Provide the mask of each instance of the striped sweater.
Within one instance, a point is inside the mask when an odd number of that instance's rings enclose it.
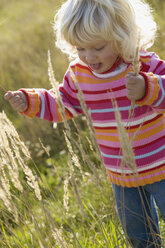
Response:
[[[141,63],[140,73],[144,77],[146,84],[146,93],[143,98],[136,102],[133,118],[129,122],[129,128],[127,128],[129,111],[131,104],[130,100],[126,96],[126,74],[134,70],[132,64],[127,64],[122,61],[114,68],[108,72],[103,74],[98,74],[90,70],[83,62],[78,59],[71,63],[70,65],[82,90],[87,107],[90,111],[97,140],[109,178],[114,184],[130,187],[140,186],[156,182],[165,179],[165,118],[164,114],[165,110],[165,62],[161,60],[155,53],[143,52],[140,57]],[[54,122],[58,122],[62,121],[58,105],[52,91],[48,91],[44,89],[21,89],[26,94],[28,101],[28,109],[23,114],[31,118],[36,116],[42,119]],[[141,128],[132,145],[134,150],[138,174],[136,178],[126,165],[124,169],[124,175],[121,166],[122,156],[114,110],[111,99],[115,97],[121,114],[122,121],[131,139],[141,124]],[[68,70],[64,77],[63,83],[59,88],[63,103],[65,107],[65,111],[67,119],[83,113],[77,95],[77,90]]]

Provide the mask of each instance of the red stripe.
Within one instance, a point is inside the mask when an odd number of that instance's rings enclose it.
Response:
[[[122,58],[118,58],[117,60],[110,69],[105,72],[101,73],[102,74],[110,73],[111,72],[116,69],[119,65],[119,63],[120,65],[123,60]]]
[[[139,172],[137,173],[140,174],[141,174],[152,171],[156,169],[158,169],[164,166],[165,166],[165,164],[158,166],[150,169]],[[121,173],[117,172],[114,172],[109,169],[108,170],[112,172],[110,173],[113,173],[117,175],[120,175],[121,177]],[[133,173],[124,173],[124,175],[128,176],[133,175]],[[137,166],[137,168],[138,168],[138,167]],[[139,168],[140,168],[140,167],[139,166]],[[152,175],[151,176],[152,178]]]
[[[73,91],[75,93],[79,92],[75,89],[73,89],[70,85],[69,80],[66,75],[64,78],[67,84],[71,91]],[[60,86],[60,88],[61,88],[61,87]]]
[[[140,71],[147,72],[149,71],[150,67],[150,66],[144,63],[141,63],[141,66]]]
[[[141,146],[136,147],[137,150],[142,148],[146,148],[144,147],[151,145],[156,142],[160,141],[165,138],[165,136],[163,136],[151,142]]]
[[[165,73],[165,68],[164,68],[160,71],[159,75],[164,75]]]
[[[80,68],[86,69],[87,70],[91,72],[89,68],[86,66],[84,66],[78,63],[74,64],[76,65],[71,66],[72,69],[75,69],[76,66]]]
[[[97,129],[100,130],[104,130],[108,129],[109,131],[109,128],[113,130],[116,129],[117,129],[117,127],[113,127],[109,126],[110,127],[95,127],[96,131]],[[160,117],[162,117],[161,113],[160,115],[157,116],[151,120],[149,120],[143,123],[143,127],[144,126],[149,123],[156,120]],[[140,125],[139,124],[134,126],[124,127],[127,129],[131,129],[138,128]]]
[[[100,145],[99,143],[99,147],[102,148],[114,150],[119,150],[120,152],[121,148],[120,147],[116,148],[117,147],[109,147],[108,145],[108,147],[104,145]]]
[[[19,89],[19,91],[22,91],[26,96],[28,106],[27,109],[22,113],[27,112],[28,112],[29,106],[30,108],[30,104],[29,97],[30,93],[27,92],[23,89]]]
[[[163,61],[159,61],[159,62],[156,67],[153,71],[154,74],[161,65],[162,65]]]
[[[78,103],[79,103],[78,99],[73,97],[69,94],[67,93],[69,92],[65,91],[65,89],[61,87],[60,87],[59,91],[64,94],[67,98],[68,100],[71,99],[77,102]]]
[[[60,89],[60,93],[61,92],[68,98],[73,100],[79,103],[80,102],[76,99],[78,98],[75,98],[69,94],[68,93],[63,87],[60,87],[59,91]],[[91,101],[89,100],[84,102],[87,104],[95,104],[108,102],[108,104],[110,100],[111,101],[110,97],[109,99],[99,100],[95,101]],[[125,97],[116,97],[115,99],[119,101],[122,100],[126,100],[128,99],[124,96]]]
[[[83,93],[90,94],[100,94],[110,92],[110,90],[108,89],[104,90],[94,91],[91,90],[91,91],[82,90]],[[115,88],[113,88],[113,92],[121,90],[126,88],[125,85],[120,86]]]
[[[69,114],[72,119],[73,115],[66,107],[65,109]]]
[[[107,103],[111,102],[111,98],[107,99],[94,101],[85,101],[86,103],[93,104],[102,103],[106,103],[107,101]],[[129,100],[125,97],[127,96],[123,97],[115,97],[115,98],[117,101],[122,100]],[[127,110],[126,109],[126,111],[127,111]]]
[[[140,150],[138,149],[145,148],[147,146],[154,144],[156,142],[158,142],[165,138],[165,136],[164,136],[162,137],[161,137],[151,142],[141,146],[136,147],[135,150]],[[117,150],[121,148],[117,148],[103,145],[98,145],[101,147],[107,149]]]
[[[165,164],[158,166],[150,169],[139,172],[137,173],[141,174],[144,173],[155,170],[156,169],[158,169],[164,166]]]
[[[48,95],[47,91],[45,91],[45,95],[48,108],[50,116],[50,119],[48,120],[53,121],[53,118],[51,112],[50,104]]]
[[[146,58],[151,58],[151,55],[140,55],[140,57],[145,59]]]
[[[104,90],[100,90],[94,91],[91,89],[91,91],[83,90],[82,91],[83,93],[88,94],[99,94],[106,93],[110,90],[108,89]],[[73,89],[70,85],[69,80],[66,75],[64,78],[67,83],[68,87],[75,93],[77,93],[77,90]],[[113,87],[113,92],[121,90],[126,88],[125,85],[121,85],[121,86],[114,88]]]

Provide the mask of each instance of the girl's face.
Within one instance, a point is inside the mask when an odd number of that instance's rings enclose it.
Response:
[[[108,71],[113,65],[116,61],[119,55],[118,51],[114,48],[110,42],[102,41],[98,42],[93,42],[92,44],[88,45],[82,44],[82,46],[76,46],[79,58],[86,64],[87,64],[89,68],[93,71],[97,73],[102,73]]]

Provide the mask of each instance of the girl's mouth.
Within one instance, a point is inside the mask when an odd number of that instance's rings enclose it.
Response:
[[[96,63],[94,64],[89,64],[89,67],[92,69],[90,70],[96,71],[94,70],[99,70],[101,68],[102,64],[103,63]]]

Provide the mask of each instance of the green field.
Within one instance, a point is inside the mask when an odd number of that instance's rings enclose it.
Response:
[[[20,155],[31,169],[38,179],[42,197],[42,201],[37,199],[32,188],[27,182],[27,176],[19,165],[19,158],[16,162],[19,169],[19,178],[21,181],[24,189],[22,193],[15,187],[10,177],[9,171],[5,169],[10,182],[10,188],[12,203],[12,207],[4,204],[4,200],[0,202],[0,247],[5,248],[36,248],[67,247],[99,248],[104,247],[117,248],[130,247],[125,239],[116,214],[114,201],[111,186],[106,177],[105,172],[101,169],[100,164],[97,158],[95,148],[91,148],[91,143],[86,137],[88,133],[86,122],[80,117],[68,122],[72,131],[72,145],[73,151],[72,156],[76,158],[77,162],[71,161],[68,157],[68,153],[63,130],[64,128],[63,123],[58,124],[57,128],[53,129],[53,124],[36,119],[30,120],[14,112],[9,105],[3,98],[6,91],[11,90],[16,90],[20,88],[28,88],[37,87],[49,89],[47,54],[49,49],[50,51],[56,79],[61,82],[66,69],[68,65],[68,59],[55,46],[55,42],[53,30],[53,20],[55,12],[60,5],[61,0],[0,0],[0,112],[4,111],[17,130],[21,138],[29,149],[32,157],[28,159],[19,146]],[[150,50],[154,51],[163,59],[165,59],[165,2],[161,0],[148,0],[152,6],[154,11],[154,15],[159,27],[156,40],[154,45]],[[165,246],[165,226],[160,215],[160,222],[162,233],[162,238]],[[2,179],[0,179],[0,187],[3,185]],[[4,198],[0,190],[0,199]],[[81,160],[81,168],[78,166]],[[10,140],[9,145],[12,145]]]

